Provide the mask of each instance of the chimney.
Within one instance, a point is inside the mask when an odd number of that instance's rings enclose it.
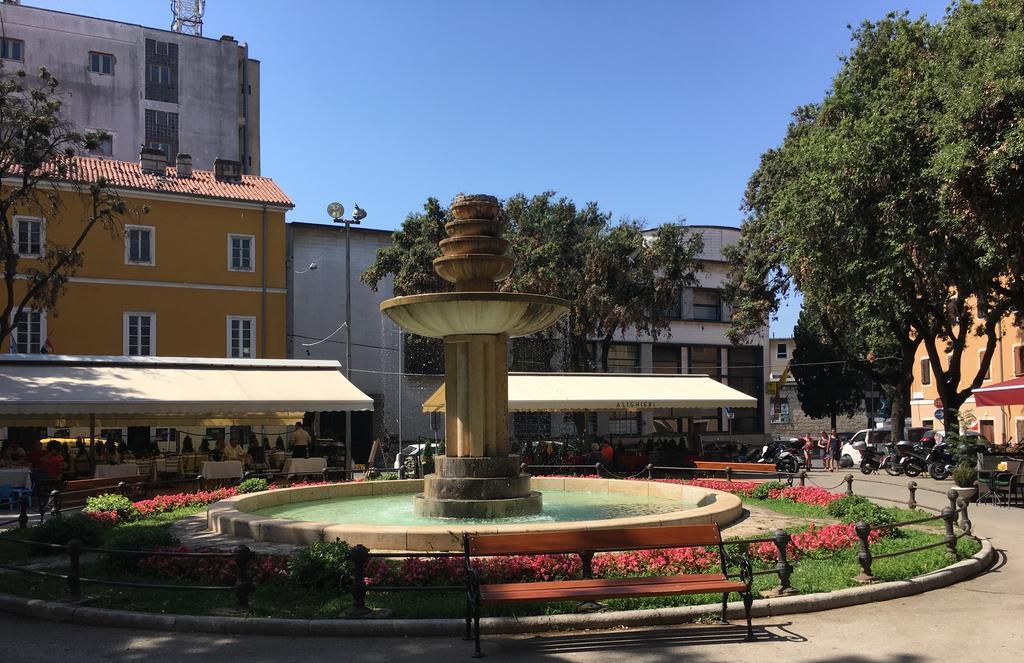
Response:
[[[166,155],[162,150],[150,148],[143,148],[140,153],[140,168],[143,173],[161,175],[166,175]]]
[[[191,155],[184,153],[178,153],[176,159],[176,173],[178,178],[192,178],[192,159]]]
[[[220,181],[229,182],[241,182],[241,162],[237,161],[218,158],[214,163],[215,178]]]

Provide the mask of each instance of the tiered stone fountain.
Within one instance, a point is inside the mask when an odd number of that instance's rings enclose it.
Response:
[[[415,496],[414,511],[420,516],[456,518],[495,518],[536,514],[542,510],[542,495],[530,488],[530,475],[521,472],[519,457],[509,454],[507,419],[507,349],[509,337],[529,335],[549,327],[568,310],[568,302],[551,296],[496,292],[496,283],[509,277],[514,263],[506,254],[507,242],[501,238],[501,207],[495,197],[484,195],[458,195],[450,206],[451,221],[445,225],[449,237],[439,242],[443,255],[433,261],[435,272],[455,286],[455,293],[436,293],[392,298],[383,302],[380,310],[405,330],[424,336],[445,339],[446,455],[435,457],[435,474],[425,477],[423,493]]]

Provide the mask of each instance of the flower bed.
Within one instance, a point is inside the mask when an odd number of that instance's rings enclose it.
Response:
[[[200,558],[161,556],[155,555],[139,559],[137,563],[138,569],[164,579],[193,581],[218,584],[229,584],[235,581],[237,565],[233,557],[220,557]],[[287,576],[287,556],[271,555],[263,555],[249,561],[249,577],[253,582],[260,583]],[[156,547],[153,551],[178,552],[194,552],[191,548],[180,546],[176,547]]]

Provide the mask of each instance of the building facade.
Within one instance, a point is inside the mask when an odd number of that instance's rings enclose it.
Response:
[[[773,437],[792,437],[808,435],[819,435],[821,430],[829,430],[832,426],[830,418],[812,418],[804,412],[798,394],[796,380],[788,369],[795,349],[795,340],[790,337],[770,338],[768,351],[770,370],[767,404],[769,411],[769,431]],[[841,416],[837,418],[836,427],[839,432],[855,432],[869,425],[867,412],[875,409],[872,405],[872,399],[877,399],[880,395],[875,392],[865,392],[865,411],[850,417]]]
[[[668,330],[655,339],[634,332],[618,335],[609,351],[609,370],[632,373],[697,373],[709,375],[759,399],[759,408],[749,410],[657,411],[618,415],[592,414],[587,426],[592,433],[628,437],[681,434],[694,444],[699,435],[723,435],[763,439],[768,427],[763,388],[767,378],[767,329],[743,346],[733,347],[724,336],[731,313],[717,291],[727,278],[727,265],[721,253],[723,246],[738,240],[738,228],[693,225],[692,229],[703,234],[705,242],[700,287],[683,291]],[[385,433],[408,442],[420,437],[435,439],[444,430],[440,415],[422,413],[421,405],[442,383],[440,372],[409,368],[402,331],[378,310],[381,302],[393,296],[390,280],[383,281],[375,294],[358,278],[373,262],[378,250],[391,244],[390,231],[351,228],[352,328],[352,382],[376,401],[372,419],[358,423],[362,414],[354,413],[353,438],[358,441],[360,434],[378,437]],[[342,225],[288,223],[289,356],[336,359],[344,365],[347,328],[341,328],[345,318],[345,235]],[[510,416],[513,435],[527,439],[568,434],[574,430],[571,419],[561,414],[517,413]],[[515,341],[510,362],[512,370],[539,370],[535,365],[518,365]]]
[[[237,161],[218,171],[191,170],[184,162],[168,169],[157,152],[142,169],[142,164],[84,157],[74,159],[72,181],[55,183],[60,204],[56,212],[47,204],[23,204],[12,214],[21,274],[40,266],[48,251],[73,244],[91,210],[90,198],[80,183],[105,178],[129,208],[112,228],[93,227],[80,247],[84,258],[52,310],[25,310],[16,320],[15,328],[0,350],[20,354],[45,352],[66,355],[112,355],[280,358],[286,357],[285,213],[293,203],[271,179],[239,174]],[[25,293],[26,281],[20,277],[13,288],[16,300]]]
[[[978,407],[972,395],[961,408],[961,427],[979,432],[989,440],[999,444],[1024,440],[1024,406]],[[1024,375],[1024,330],[1019,319],[1011,316],[1000,320],[996,346],[989,370],[983,382],[983,386],[989,386]],[[911,417],[913,425],[929,428],[943,428],[942,418],[938,416],[938,411],[943,409],[943,405],[939,399],[934,377],[923,343],[915,356],[914,381],[911,392]],[[969,334],[962,358],[962,372],[961,385],[973,380],[979,369],[984,348],[984,337]]]
[[[190,154],[197,169],[212,169],[218,157],[240,161],[245,173],[260,174],[260,62],[248,57],[248,46],[227,35],[215,39],[4,2],[0,7],[4,26],[0,55],[3,74],[23,69],[31,76],[44,66],[60,81],[64,118],[83,130],[103,130],[112,136],[91,155],[131,162],[137,158],[140,145],[161,150],[171,162],[179,152]]]

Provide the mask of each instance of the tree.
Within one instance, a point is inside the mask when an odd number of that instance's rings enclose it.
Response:
[[[1012,217],[1010,200],[991,205],[991,180],[977,174],[978,163],[963,158],[973,144],[979,158],[987,154],[981,147],[1015,112],[982,103],[986,91],[1020,88],[1009,61],[1020,64],[1021,20],[1019,5],[990,2],[957,5],[937,24],[893,14],[853,30],[854,46],[821,103],[798,108],[781,147],[765,153],[743,200],[747,214],[741,242],[732,253],[733,273],[729,289],[737,302],[732,335],[744,336],[778,309],[778,301],[792,286],[803,292],[806,303],[820,313],[826,333],[857,367],[883,386],[892,399],[894,432],[899,436],[909,399],[915,351],[923,343],[947,412],[947,428],[957,429],[955,412],[986,375],[995,347],[995,323],[1006,314],[1020,312],[1021,299],[1008,284],[1015,283],[1021,260],[1006,235],[1019,216]],[[971,334],[986,338],[981,364],[974,374],[964,375],[963,352]],[[1017,155],[1015,131],[1004,125],[1005,151]],[[980,91],[966,107],[959,97],[961,86]],[[1003,73],[1002,87],[993,85],[994,69]],[[978,302],[987,310],[987,320],[975,315]],[[1001,116],[990,127],[985,112]],[[970,66],[996,59],[1001,66]],[[1020,197],[1008,196],[1019,208]],[[979,179],[989,188],[979,192]]]
[[[615,334],[632,327],[656,337],[670,325],[667,313],[678,299],[680,288],[695,284],[702,244],[701,237],[688,231],[682,224],[667,224],[647,233],[633,220],[612,225],[610,214],[601,211],[595,202],[579,208],[571,200],[546,192],[536,196],[515,195],[503,203],[506,224],[504,234],[516,266],[510,278],[499,284],[499,289],[560,297],[570,302],[570,310],[553,329],[540,336],[562,345],[563,367],[573,371],[592,370],[599,361],[607,369],[607,348]],[[392,245],[379,251],[375,262],[360,278],[375,290],[384,279],[392,276],[396,296],[450,290],[452,286],[438,278],[433,271],[432,260],[441,254],[436,243],[445,236],[443,225],[447,213],[433,197],[426,202],[423,213],[410,214],[394,236]],[[604,349],[601,358],[595,358],[589,345],[597,337]],[[551,358],[551,351],[538,351],[537,356]],[[518,362],[530,361],[516,355]]]
[[[864,406],[864,375],[848,365],[844,351],[833,344],[822,327],[816,312],[805,306],[801,311],[794,332],[794,346],[791,371],[796,381],[798,399],[804,412],[814,418],[830,417],[831,428],[836,428],[838,415],[852,416]]]
[[[0,189],[0,259],[5,289],[0,317],[0,341],[9,336],[27,308],[46,310],[53,309],[64,292],[67,283],[83,261],[82,244],[94,227],[101,226],[114,234],[118,232],[117,218],[127,211],[125,204],[104,180],[84,181],[76,167],[75,154],[84,149],[94,149],[106,136],[100,132],[81,133],[62,118],[58,82],[47,70],[41,69],[37,81],[29,82],[24,70],[0,76],[0,181],[5,182]],[[49,230],[40,257],[23,264],[15,218],[18,214],[46,217]],[[73,222],[74,216],[81,224],[68,244],[57,243],[55,225]],[[69,186],[80,195],[81,205],[65,205],[59,193],[58,184]]]

